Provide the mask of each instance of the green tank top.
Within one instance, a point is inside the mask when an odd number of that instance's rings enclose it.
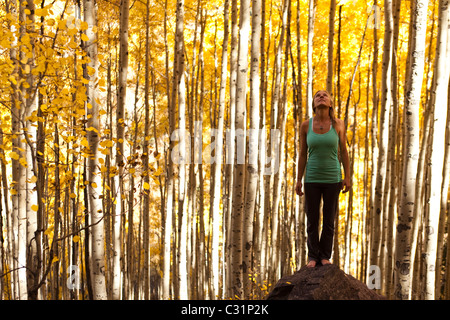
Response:
[[[323,134],[318,134],[313,131],[313,118],[310,118],[309,123],[309,128],[307,134],[308,155],[304,183],[339,183],[342,179],[340,162],[338,158],[339,137],[334,127],[332,125],[329,131]]]

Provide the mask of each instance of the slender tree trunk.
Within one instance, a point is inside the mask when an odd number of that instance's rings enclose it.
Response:
[[[306,104],[307,118],[314,113],[312,111],[313,91],[313,51],[314,31],[315,17],[317,4],[317,0],[309,0],[308,28],[308,33],[307,56],[307,62],[308,70]]]
[[[186,92],[185,73],[184,38],[183,34],[184,30],[184,0],[178,0],[177,4],[176,35],[177,40],[176,43],[177,69],[178,74],[177,78],[178,94],[178,121],[179,127],[178,131],[179,137],[179,182],[178,205],[178,249],[178,277],[179,291],[179,298],[183,300],[188,298],[187,283],[188,280],[186,255],[187,251],[187,208],[188,201],[186,199],[186,165],[189,156],[186,152]]]
[[[389,130],[389,142],[388,165],[390,169],[389,188],[386,192],[388,196],[389,201],[387,205],[386,226],[386,248],[387,254],[385,262],[384,282],[386,286],[385,295],[390,298],[392,297],[393,283],[393,275],[394,253],[393,249],[395,245],[394,240],[394,227],[393,223],[395,214],[397,210],[397,187],[401,181],[398,177],[400,173],[398,157],[396,151],[400,146],[401,137],[397,133],[400,120],[399,115],[398,90],[398,61],[397,57],[398,47],[401,1],[399,0],[394,0],[393,9],[394,29],[393,42],[392,61],[393,65],[392,70],[392,98],[391,115]]]
[[[430,191],[430,197],[426,202],[429,207],[428,214],[426,218],[424,226],[425,230],[424,249],[423,253],[425,273],[424,298],[428,300],[435,300],[435,288],[436,284],[435,279],[437,249],[437,241],[439,222],[440,209],[443,174],[443,164],[445,145],[445,134],[447,107],[446,108],[448,90],[449,74],[446,67],[447,37],[448,16],[449,0],[440,0],[439,5],[439,17],[438,36],[436,46],[436,54],[434,74],[436,78],[435,89],[432,93],[432,100],[434,103],[434,111],[432,120],[433,126],[431,162]]]
[[[295,163],[298,163],[298,159],[300,150],[300,126],[304,118],[304,113],[308,113],[303,111],[302,69],[301,40],[301,28],[300,19],[301,11],[300,0],[298,0],[297,3],[296,31],[297,37],[297,55],[298,73],[297,88],[298,86],[297,95],[297,108],[298,112],[296,112],[297,119],[296,124],[296,157]],[[298,249],[297,259],[298,265],[303,265],[306,261],[306,230],[305,215],[303,210],[304,204],[303,197],[296,197],[296,211],[297,219],[296,236]]]
[[[395,249],[394,277],[395,281],[394,287],[395,289],[394,296],[398,299],[409,299],[411,292],[411,278],[412,274],[411,249],[411,233],[413,221],[413,215],[416,198],[415,192],[416,184],[416,173],[418,161],[418,154],[420,138],[418,133],[419,123],[419,113],[420,99],[423,77],[425,44],[427,7],[428,1],[416,1],[416,11],[413,13],[415,21],[412,35],[414,44],[410,49],[409,56],[410,54],[412,69],[410,73],[410,90],[406,92],[406,104],[404,112],[405,151],[403,160],[402,185],[399,201],[399,209]]]
[[[129,0],[122,0],[120,4],[120,28],[119,35],[120,43],[118,84],[119,84],[117,100],[116,119],[117,130],[116,167],[118,170],[118,175],[116,175],[116,184],[117,192],[115,198],[116,207],[114,219],[113,246],[114,250],[113,257],[112,299],[116,300],[120,299],[120,272],[121,241],[120,232],[121,222],[124,210],[123,211],[124,203],[123,198],[124,190],[123,172],[124,164],[124,151],[125,105],[127,90],[128,58],[128,32],[129,10]]]
[[[252,271],[253,257],[253,222],[255,214],[255,209],[256,195],[258,183],[258,163],[259,149],[258,145],[259,139],[260,111],[260,84],[259,65],[260,49],[261,25],[261,0],[252,0],[252,27],[251,50],[250,93],[250,107],[249,116],[250,120],[249,135],[249,149],[246,180],[246,187],[244,215],[243,256],[243,273],[244,297],[248,299],[251,297],[251,280],[250,275]]]
[[[150,62],[151,58],[150,49],[151,44],[150,41],[150,1],[147,1],[146,6],[146,46],[145,69],[145,83],[144,102],[145,110],[144,129],[143,156],[143,171],[144,169],[143,185],[145,186],[149,186],[149,143],[147,138],[150,132],[150,92],[149,94],[150,86]],[[143,261],[144,268],[143,269],[144,299],[148,300],[150,296],[150,228],[149,223],[150,206],[149,191],[144,187],[143,194],[144,199],[143,204],[143,246],[144,250]]]
[[[247,80],[248,62],[248,44],[250,32],[250,0],[241,1],[240,13],[239,36],[238,63],[236,86],[235,138],[236,144],[234,176],[233,181],[233,197],[232,222],[232,238],[231,265],[233,281],[233,296],[243,298],[243,276],[248,276],[243,274],[242,256],[243,244],[243,227],[245,179],[246,121]]]
[[[84,20],[89,24],[85,35],[90,39],[85,44],[87,55],[90,59],[90,62],[86,64],[86,71],[84,77],[90,81],[87,85],[87,111],[88,119],[87,126],[89,129],[87,135],[89,146],[88,173],[88,180],[89,212],[92,219],[92,235],[91,268],[93,283],[94,300],[103,300],[107,299],[105,275],[106,270],[105,259],[103,209],[99,189],[101,185],[101,177],[98,168],[98,158],[100,157],[99,146],[100,133],[99,112],[99,107],[97,103],[98,68],[97,51],[97,34],[95,29],[97,28],[97,5],[96,0],[84,0]]]
[[[392,11],[392,0],[386,0],[384,4],[385,12],[385,22],[384,41],[383,56],[382,77],[381,100],[381,106],[379,122],[379,126],[378,145],[379,153],[377,162],[377,166],[373,217],[374,227],[372,231],[374,233],[370,264],[380,266],[384,252],[381,251],[381,237],[383,217],[385,213],[383,210],[385,182],[387,155],[388,131],[389,115],[388,111],[392,100],[391,93],[392,53],[393,26]]]
[[[285,77],[282,81],[283,67],[283,49],[288,21],[289,1],[283,1],[282,22],[279,42],[277,45],[277,51],[275,59],[275,82],[273,90],[273,96],[271,116],[271,136],[269,145],[271,150],[271,170],[270,174],[273,178],[272,200],[271,209],[272,222],[271,237],[272,244],[271,267],[270,281],[275,281],[281,276],[280,271],[280,262],[281,226],[279,211],[281,198],[281,190],[283,174],[282,160],[284,145],[284,141],[286,106],[283,100],[283,90],[286,84]],[[276,139],[272,139],[272,132],[276,135]]]
[[[331,0],[330,3],[329,20],[328,49],[328,61],[327,76],[326,89],[331,95],[333,91],[333,64],[334,44],[334,40],[335,30],[334,26],[336,9],[336,0]]]
[[[220,264],[219,246],[220,236],[220,223],[222,220],[219,209],[220,205],[221,179],[220,177],[222,169],[223,155],[224,124],[225,100],[225,96],[227,84],[228,47],[229,35],[229,0],[225,0],[224,5],[224,36],[222,50],[220,87],[219,94],[219,106],[217,130],[215,136],[215,154],[214,158],[215,162],[214,171],[214,189],[212,203],[212,218],[213,227],[212,234],[211,255],[212,259],[211,263],[212,289],[213,290],[212,294],[215,299],[220,298],[219,294],[220,290],[219,286]],[[223,219],[223,223],[225,224],[225,219]]]
[[[446,162],[447,188],[450,188],[448,181],[450,178],[450,123],[447,121],[447,126],[446,139],[447,143],[446,150],[446,156],[447,162]],[[450,297],[450,268],[447,267],[445,271],[445,277],[443,281],[444,283],[444,298],[448,300]],[[446,250],[446,266],[450,266],[450,246],[447,245]],[[448,103],[447,118],[450,114],[450,82],[449,84],[448,98],[447,105]],[[447,213],[450,212],[450,205],[447,198],[445,210],[447,210]],[[447,230],[450,230],[450,219],[448,214],[447,217]],[[445,205],[444,201],[441,201],[442,205]],[[442,210],[441,213],[442,215]]]
[[[266,2],[265,0],[261,0],[261,15],[260,22],[261,26],[260,33],[260,54],[259,52],[260,60],[260,83],[259,94],[260,122],[259,127],[260,131],[259,152],[259,166],[258,171],[259,189],[257,193],[257,207],[260,209],[256,211],[257,216],[255,220],[254,236],[254,259],[259,262],[259,268],[254,267],[255,279],[258,283],[263,283],[263,279],[266,279],[266,266],[265,261],[267,238],[265,234],[267,227],[265,223],[265,209],[264,205],[265,201],[265,187],[264,189],[265,178],[264,174],[266,159],[266,150],[262,146],[262,140],[266,135],[265,129],[266,119],[266,96],[265,65],[266,61],[265,50],[265,34],[266,12],[265,8]]]
[[[173,203],[174,197],[174,185],[175,181],[174,172],[174,165],[172,157],[175,142],[174,139],[170,139],[167,160],[167,178],[166,182],[167,194],[166,212],[165,213],[164,223],[163,264],[163,274],[162,297],[164,299],[168,299],[170,295],[171,255],[172,227],[173,222],[172,220],[174,209]],[[175,100],[177,89],[177,81],[178,73],[176,69],[177,63],[177,55],[175,55],[173,79],[172,84],[172,93],[170,96],[168,88],[168,99],[169,97],[168,106],[169,130],[171,135],[175,130],[175,111],[176,109]],[[166,75],[167,79],[169,75],[169,61],[168,63],[169,56],[167,44],[167,0],[165,3],[164,28],[164,35],[166,43]],[[169,79],[167,81],[167,85],[169,88]]]
[[[227,144],[226,167],[226,184],[225,189],[226,195],[224,198],[226,202],[226,221],[225,225],[227,225],[226,236],[226,244],[225,249],[227,253],[225,256],[226,257],[225,264],[231,267],[233,244],[233,233],[232,216],[233,208],[232,204],[234,185],[235,147],[235,129],[236,107],[236,86],[238,62],[238,13],[238,9],[237,0],[231,0],[231,36],[230,69],[230,85],[229,118],[229,122],[230,128],[226,138]],[[232,298],[234,297],[234,285],[233,268],[229,267],[224,270],[226,280],[227,278],[226,289],[227,297]]]
[[[14,241],[15,243],[13,256],[16,263],[12,269],[19,268],[17,274],[17,285],[16,298],[23,300],[28,299],[27,291],[26,252],[27,231],[26,224],[26,176],[25,167],[20,163],[20,159],[26,159],[26,154],[25,145],[22,141],[24,113],[26,109],[26,90],[23,83],[18,82],[24,78],[22,70],[25,70],[24,60],[27,61],[24,50],[19,50],[19,52],[12,52],[18,59],[18,63],[15,68],[18,86],[14,89],[17,95],[13,95],[12,100],[11,116],[12,120],[12,131],[14,135],[12,141],[12,150],[16,153],[12,157],[12,211],[14,234]],[[25,20],[26,20],[25,8],[26,4],[20,0],[18,4],[19,8],[18,13],[20,23],[19,32],[19,41],[25,36],[26,30]]]

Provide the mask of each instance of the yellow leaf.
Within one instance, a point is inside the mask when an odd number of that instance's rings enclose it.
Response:
[[[158,177],[163,171],[164,170],[160,167],[158,167],[158,168],[154,174],[155,177]]]
[[[55,257],[52,259],[52,264],[58,261],[59,261],[59,258],[57,256],[53,256]]]
[[[15,160],[18,160],[19,159],[19,155],[15,152],[11,152],[10,155],[11,158]]]
[[[143,187],[145,190],[149,190],[150,188],[150,186],[148,182],[144,182]]]
[[[35,15],[40,16],[44,16],[48,15],[48,13],[47,9],[41,9],[37,8],[39,9],[35,9]]]
[[[43,233],[46,235],[50,235],[52,232],[54,228],[53,224],[52,226],[51,226]]]
[[[66,24],[67,24],[66,20],[62,20],[58,21],[58,29],[62,30],[66,30]]]
[[[87,139],[85,138],[84,137],[81,141],[81,145],[87,148],[89,147],[89,143]]]
[[[89,37],[85,34],[84,33],[81,35],[81,39],[84,41],[89,41]]]
[[[31,210],[32,210],[36,212],[38,211],[39,207],[39,206],[35,204],[31,206]]]
[[[80,30],[87,30],[88,28],[88,23],[84,21],[82,22],[81,22],[80,26]]]
[[[68,46],[72,49],[74,49],[78,47],[78,44],[72,40],[71,40],[68,45],[70,45]]]
[[[94,182],[92,182],[91,185],[93,188],[97,188],[97,184]]]
[[[46,22],[48,26],[54,26],[55,24],[55,19],[51,18],[52,19],[47,19]]]
[[[72,199],[76,198],[76,194],[75,193],[71,193],[70,196]]]
[[[22,166],[27,167],[28,167],[27,162],[25,158],[20,158],[20,160],[19,161]]]
[[[73,242],[79,242],[80,238],[78,235],[75,235],[73,238]]]
[[[94,75],[96,70],[93,68],[89,66],[87,66],[87,71],[89,76],[90,76]]]

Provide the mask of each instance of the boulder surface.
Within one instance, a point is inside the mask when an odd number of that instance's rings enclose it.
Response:
[[[347,274],[335,265],[330,264],[322,266],[321,264],[313,268],[304,266],[298,271],[291,275],[286,276],[280,279],[267,297],[267,300],[385,300],[385,297],[368,288],[368,286],[362,282]]]

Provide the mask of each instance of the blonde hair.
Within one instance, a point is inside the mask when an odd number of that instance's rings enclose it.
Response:
[[[328,91],[324,90],[318,90],[314,95],[313,97],[312,104],[313,113],[315,113],[316,108],[314,104],[314,100],[316,96],[319,92],[325,92],[328,96],[330,98],[330,102],[329,115],[332,121],[332,122],[333,127],[336,123],[336,120],[334,108],[332,97],[330,93]]]

